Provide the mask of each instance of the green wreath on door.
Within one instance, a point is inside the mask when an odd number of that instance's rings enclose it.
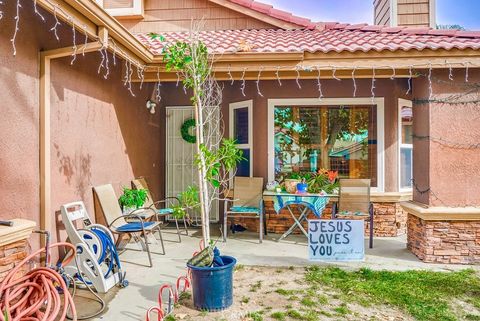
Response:
[[[190,134],[190,128],[194,128],[196,127],[196,123],[195,119],[191,118],[189,119],[188,119],[182,124],[181,129],[181,135],[184,140],[189,143],[193,143],[192,144],[196,143],[196,136]]]

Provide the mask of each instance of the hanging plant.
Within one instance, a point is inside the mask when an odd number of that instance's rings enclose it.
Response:
[[[193,129],[196,125],[195,119],[192,118],[187,120],[182,124],[181,129],[181,135],[184,140],[189,143],[193,143],[192,144],[196,143],[196,136],[190,134],[190,128],[193,127]]]

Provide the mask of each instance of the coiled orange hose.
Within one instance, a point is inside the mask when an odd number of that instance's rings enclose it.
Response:
[[[21,267],[34,257],[47,250],[44,247],[31,254],[22,261],[13,269],[9,273],[0,285],[0,321],[52,321],[57,320],[64,321],[69,308],[73,316],[73,321],[77,320],[76,311],[72,297],[69,292],[66,284],[61,275],[53,269],[46,267],[41,267],[33,269],[21,277],[15,278],[15,276]],[[62,262],[62,267],[67,264],[74,258],[76,251],[73,245],[65,242],[50,244],[49,248],[64,246],[70,250],[71,255]],[[62,299],[59,291],[63,291],[63,299]]]

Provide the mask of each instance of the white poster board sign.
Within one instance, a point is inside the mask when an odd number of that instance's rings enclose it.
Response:
[[[365,255],[364,240],[364,220],[328,220],[318,219],[318,220],[308,220],[308,243],[309,259],[315,261],[356,261],[363,260]]]

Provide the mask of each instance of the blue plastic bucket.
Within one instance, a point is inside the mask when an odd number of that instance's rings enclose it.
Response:
[[[218,311],[223,310],[229,307],[233,304],[233,271],[236,264],[236,259],[230,256],[221,256],[222,259],[225,265],[218,267],[198,267],[187,264],[187,265],[191,270],[192,280],[193,302],[196,309],[210,311]]]

